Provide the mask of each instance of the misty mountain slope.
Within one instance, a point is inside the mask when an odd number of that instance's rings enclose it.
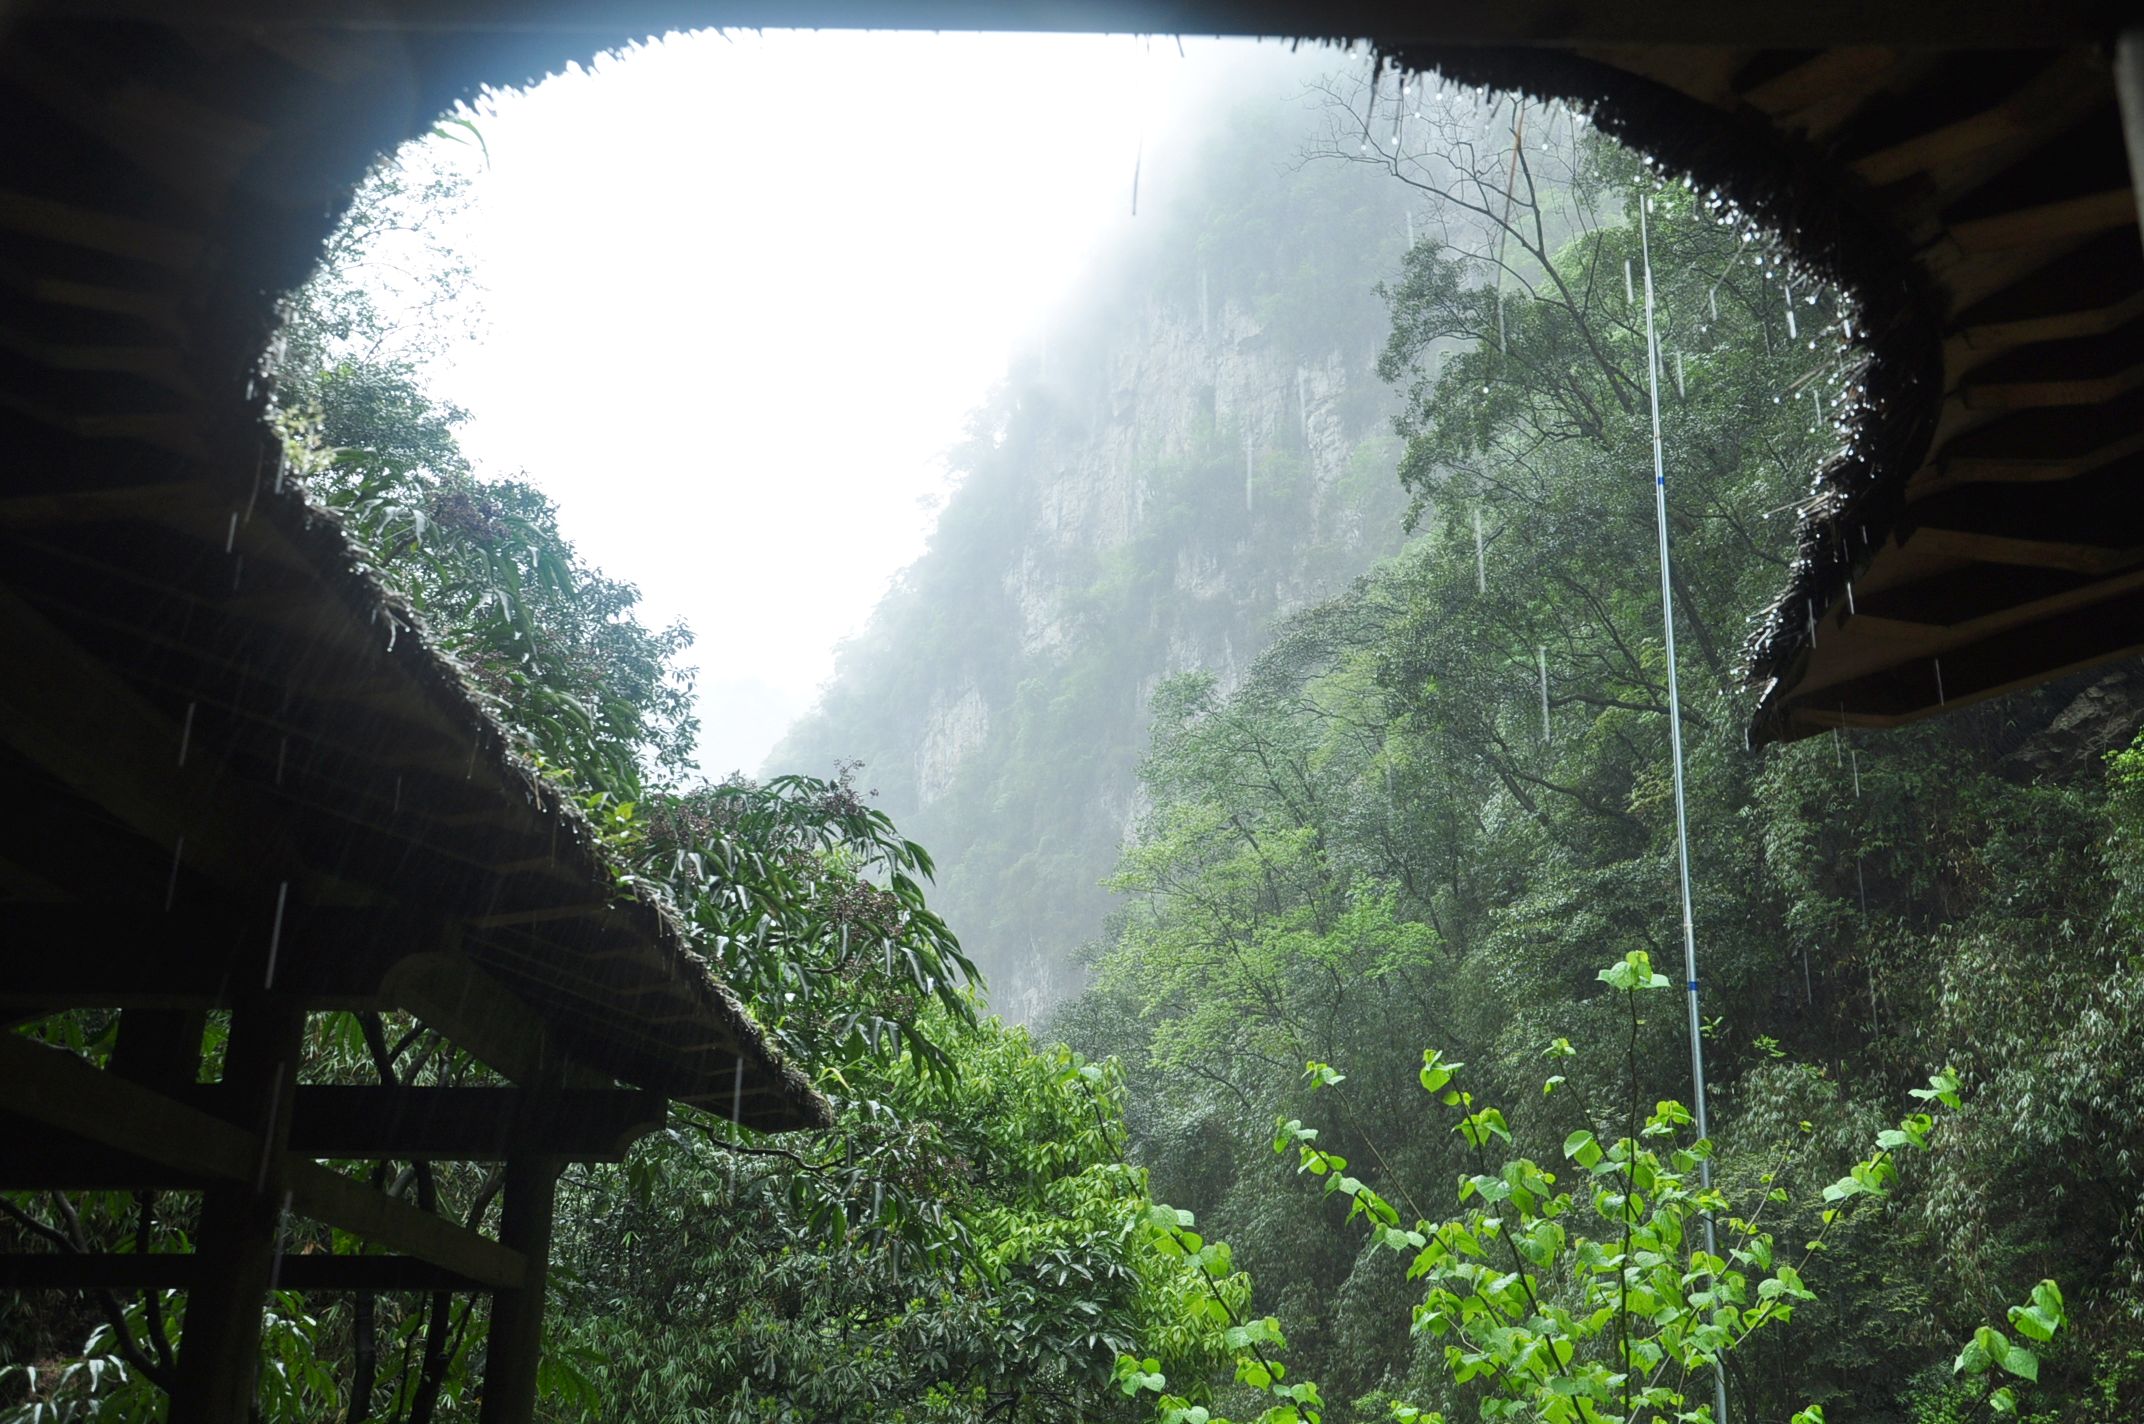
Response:
[[[1136,814],[1136,766],[1145,749],[1148,694],[1163,676],[1202,667],[1228,687],[1263,647],[1272,618],[1333,594],[1399,545],[1404,498],[1396,481],[1391,397],[1373,370],[1388,322],[1375,286],[1396,269],[1410,232],[1409,192],[1376,167],[1301,157],[1324,133],[1325,120],[1299,92],[1284,89],[1243,103],[1170,189],[1171,202],[1100,263],[1075,312],[1056,326],[977,414],[954,463],[959,481],[930,544],[843,652],[820,704],[770,756],[769,769],[825,769],[837,760],[859,760],[882,805],[939,859],[938,906],[989,976],[995,1008],[1025,1018],[1076,986],[1075,950],[1101,929],[1109,904],[1101,882]]]

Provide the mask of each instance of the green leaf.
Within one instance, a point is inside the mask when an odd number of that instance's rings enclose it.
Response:
[[[2066,1320],[2061,1293],[2054,1280],[2043,1280],[2034,1287],[2029,1304],[2009,1308],[2008,1318],[2013,1327],[2028,1338],[2042,1342],[2049,1341]]]
[[[1618,963],[1598,972],[1597,978],[1614,988],[1628,992],[1668,988],[1670,982],[1664,977],[1653,972],[1649,954],[1642,950],[1632,950]]]
[[[2018,1377],[2034,1382],[2038,1379],[2039,1356],[2028,1348],[2013,1343],[2006,1346],[1999,1357],[1999,1362],[2003,1370]]]

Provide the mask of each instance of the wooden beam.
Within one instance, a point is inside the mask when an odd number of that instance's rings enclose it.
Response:
[[[0,1157],[0,1191],[91,1191],[130,1192],[141,1190],[200,1192],[218,1179],[98,1144],[67,1138],[41,1124],[7,1113],[0,1113],[0,1140],[16,1146]],[[15,1150],[34,1141],[36,1151]]]
[[[1947,558],[1984,563],[2060,570],[2095,576],[2112,575],[2144,562],[2144,545],[2106,546],[2064,540],[2011,537],[1982,531],[1925,526],[1912,530],[1905,541],[1924,546]]]
[[[1805,109],[1837,100],[1842,96],[1867,92],[1893,75],[1900,57],[1896,50],[1884,47],[1835,46],[1816,49],[1785,68],[1768,66],[1764,75],[1739,79],[1736,85],[1742,100],[1778,121],[1788,121]]]
[[[526,1278],[528,1262],[522,1253],[311,1161],[292,1157],[286,1164],[292,1210],[372,1242],[440,1266],[491,1288],[518,1288]]]
[[[0,1082],[6,1082],[11,1112],[77,1139],[228,1186],[245,1199],[231,1204],[227,1227],[251,1253],[258,1228],[258,1196],[288,1191],[292,1209],[370,1241],[416,1256],[490,1285],[512,1285],[521,1281],[524,1263],[516,1252],[293,1153],[278,1152],[261,1134],[104,1072],[72,1054],[9,1033],[0,1036]],[[269,1104],[273,1141],[282,1140],[297,1094],[241,1077],[231,1089],[245,1099]]]
[[[632,1088],[561,1088],[535,1097],[526,1089],[504,1086],[418,1087],[300,1085],[291,1130],[291,1151],[308,1158],[390,1160],[505,1161],[514,1142],[543,1155],[571,1161],[616,1161],[626,1155],[634,1141],[663,1125],[668,1104],[661,1096]],[[204,1087],[187,1096],[192,1104],[214,1112],[221,1089]]]
[[[11,948],[0,953],[0,1010],[44,1004],[56,1008],[225,1008],[265,984],[271,943],[276,948],[276,991],[313,1009],[385,1007],[387,975],[399,959],[438,939],[437,921],[419,909],[287,906],[279,932],[272,900],[242,912],[228,901],[172,911],[90,908],[68,902],[0,905],[0,936]]]
[[[193,1253],[83,1253],[40,1252],[0,1254],[0,1290],[66,1290],[189,1289],[199,1277],[199,1258]]]
[[[2080,409],[2034,409],[1999,417],[1949,438],[1933,458],[1943,483],[2027,483],[2074,478],[2144,449],[2144,397],[2132,391],[2102,405]]]
[[[191,1289],[202,1276],[202,1258],[194,1253],[0,1253],[0,1290]],[[426,1261],[403,1255],[306,1253],[282,1255],[270,1268],[275,1288],[311,1292],[472,1293],[489,1289],[481,1282]]]
[[[280,1263],[277,1279],[280,1287],[307,1292],[395,1292],[399,1293],[476,1292],[486,1289],[484,1283],[432,1263],[403,1254],[287,1254]]]
[[[0,409],[10,410],[37,423],[59,429],[80,440],[134,441],[193,460],[207,459],[208,453],[200,435],[200,420],[192,414],[155,411],[122,412],[115,414],[81,414],[58,409],[27,400],[4,388],[0,388]]]
[[[2133,569],[2102,580],[2057,570],[2038,570],[2016,567],[1996,569],[1975,565],[1861,596],[1855,610],[1840,626],[1851,635],[1865,633],[1908,641],[1925,649],[1932,642],[1958,644],[2060,614],[2088,615],[2092,604],[2144,587],[2144,569]]]
[[[2134,590],[2095,605],[2090,617],[2056,616],[1909,660],[1785,701],[1777,713],[1784,741],[1839,726],[1892,727],[2144,651],[2144,590]]]
[[[18,595],[0,587],[0,659],[10,671],[0,682],[0,739],[159,845],[175,846],[183,837],[190,865],[232,885],[252,888],[265,879],[295,874],[275,817],[240,795],[214,765],[207,747],[193,745],[188,727],[148,703]]]
[[[55,371],[96,373],[139,378],[194,400],[200,395],[176,345],[146,345],[137,343],[83,344],[59,344],[19,330],[0,325],[0,348],[36,365]]]
[[[2105,102],[2104,82],[2097,57],[2080,50],[2059,51],[2035,68],[2032,57],[2018,57],[2023,83],[2010,92],[1990,95],[1994,102],[1914,132],[1890,136],[1875,148],[1845,155],[1848,169],[1871,186],[1880,187],[1926,173],[1934,177],[1941,192],[1953,192],[1998,171],[2042,141],[2050,131],[2080,119]]]
[[[558,1051],[550,1027],[533,1009],[465,956],[451,951],[435,951],[403,957],[394,964],[384,983],[384,995],[509,1080],[529,1082]]]
[[[120,217],[103,211],[69,205],[30,194],[0,190],[0,229],[13,230],[34,238],[181,271],[191,270],[201,257],[202,239],[198,233]]]
[[[2137,350],[2133,363],[2124,368],[2095,375],[2067,375],[2024,371],[1973,376],[1960,387],[1959,396],[1966,409],[1976,411],[2010,411],[2041,408],[2071,408],[2100,405],[2144,384],[2144,348]]]
[[[2046,264],[1957,312],[1945,369],[1960,370],[1993,354],[2040,342],[2068,340],[2106,334],[2144,314],[2144,248],[2132,234],[2117,231],[2105,234],[2082,247],[2051,254]]]
[[[1972,254],[2086,238],[2136,222],[2134,193],[2127,185],[2047,201],[2004,213],[1958,220],[1949,225],[1948,235],[1961,251]]]
[[[612,6],[581,0],[449,0],[388,6],[373,0],[318,0],[298,8],[272,0],[69,0],[62,11],[70,18],[145,21],[184,29],[237,27],[269,33],[376,32],[567,36],[609,45],[633,35],[710,26],[874,29],[1216,34],[1233,36],[1358,35],[1470,44],[1719,46],[1798,49],[1843,44],[1888,44],[1935,50],[2093,44],[2106,39],[2105,8],[2083,0],[2049,0],[2029,7],[1992,0],[1807,0],[1793,7],[1722,5],[1713,0],[1659,0],[1647,5],[1573,5],[1555,0],[1511,0],[1505,4],[1423,6],[1384,0],[1342,0],[1313,12],[1284,0],[1229,4],[1206,0],[1161,5],[1153,0],[1095,0],[1074,9],[1046,0],[763,0],[717,5],[704,0],[643,0]]]
[[[261,1165],[261,1140],[255,1133],[102,1071],[74,1054],[10,1033],[0,1035],[0,1083],[6,1083],[6,1106],[14,1114],[81,1139],[199,1177],[224,1181],[253,1181]]]

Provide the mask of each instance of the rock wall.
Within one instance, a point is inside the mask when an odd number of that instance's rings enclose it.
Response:
[[[1265,150],[1212,174],[1207,208],[1189,207],[1104,264],[1080,308],[1011,370],[956,458],[961,477],[930,546],[844,654],[819,708],[792,731],[768,769],[824,770],[836,759],[862,759],[883,806],[938,859],[937,905],[989,976],[995,1008],[1028,1019],[1080,984],[1079,947],[1100,932],[1111,903],[1102,883],[1145,808],[1137,772],[1145,747],[1148,699],[1161,679],[1198,668],[1233,686],[1263,648],[1271,620],[1340,590],[1400,543],[1399,441],[1389,433],[1394,399],[1374,372],[1386,325],[1375,285],[1395,273],[1406,242],[1408,193],[1375,170],[1341,163],[1277,172]]]

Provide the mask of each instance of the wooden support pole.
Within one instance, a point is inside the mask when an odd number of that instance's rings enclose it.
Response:
[[[264,1305],[273,1272],[286,1190],[283,1150],[288,1133],[304,1020],[301,1009],[264,997],[247,1002],[234,1012],[223,1081],[258,1103],[262,1151],[255,1179],[225,1183],[206,1194],[197,1241],[200,1277],[188,1300],[171,1424],[246,1424],[252,1413]]]
[[[555,1158],[524,1156],[508,1160],[503,1187],[501,1243],[525,1256],[527,1266],[521,1287],[494,1292],[479,1424],[528,1424],[534,1417],[537,1371],[542,1349],[542,1329],[556,1182],[562,1164]]]
[[[2133,194],[2138,210],[2140,237],[2144,237],[2144,26],[2132,26],[2117,38],[2114,57],[2114,77],[2129,162]]]
[[[117,1038],[109,1067],[118,1076],[168,1094],[182,1092],[194,1084],[199,1067],[205,1015],[199,1010],[136,1007],[126,1009],[120,1016]]]

